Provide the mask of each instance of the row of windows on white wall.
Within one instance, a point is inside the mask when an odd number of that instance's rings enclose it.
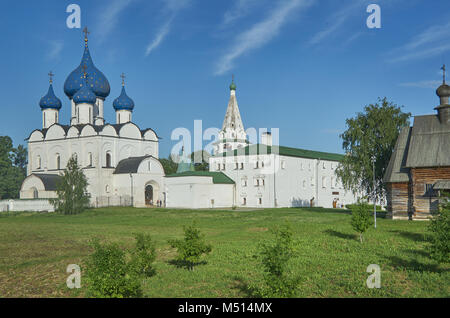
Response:
[[[266,166],[264,165],[270,165],[270,161],[266,163],[263,161],[255,161],[253,165],[255,170],[256,169],[263,168]],[[234,170],[243,170],[244,168],[244,163],[236,163],[238,162],[234,163]],[[217,169],[218,171],[222,170],[226,170],[226,164],[224,163],[218,163],[217,165]],[[286,169],[286,161],[282,160],[280,164],[281,169]],[[304,163],[300,163],[300,170],[304,171]],[[331,163],[330,166],[331,169],[335,169],[336,165],[335,163]],[[324,161],[322,164],[322,168],[325,169],[327,168],[327,165]],[[308,170],[311,171],[312,169],[312,165],[310,162],[308,165]]]
[[[54,158],[55,162],[54,168],[59,170],[60,168],[61,170],[61,157],[59,153],[57,153]],[[112,167],[112,157],[110,152],[106,152],[106,167]],[[87,156],[87,162],[86,166],[89,167],[93,167],[93,156],[91,152],[89,152]],[[42,161],[40,156],[38,155],[36,158],[36,164],[35,169],[42,169]],[[78,156],[75,152],[72,156],[78,161]],[[150,171],[150,167],[149,165],[149,169]]]
[[[265,179],[263,178],[254,178],[254,186],[257,187],[261,186],[265,186]],[[241,183],[242,187],[246,187],[248,186],[248,182],[247,178],[243,178],[241,181]]]
[[[242,205],[246,205],[247,203],[247,198],[245,197],[243,198],[242,199]],[[257,203],[260,205],[262,205],[262,198],[257,198]]]

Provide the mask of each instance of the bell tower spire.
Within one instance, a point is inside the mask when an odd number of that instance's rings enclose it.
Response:
[[[222,129],[219,133],[219,140],[216,145],[215,150],[215,154],[220,153],[239,148],[244,147],[248,144],[247,137],[241,117],[237,101],[236,95],[236,91],[237,87],[234,81],[234,75],[232,75],[232,81],[229,87],[230,89],[230,96],[223,124]]]

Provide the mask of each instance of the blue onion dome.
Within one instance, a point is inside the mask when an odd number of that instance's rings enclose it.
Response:
[[[40,99],[39,106],[43,109],[55,109],[59,110],[62,106],[61,101],[54,93],[54,92],[52,84],[51,82],[47,93],[47,94]]]
[[[113,103],[113,106],[115,110],[127,110],[132,111],[134,107],[134,102],[126,93],[125,88],[126,87],[122,86],[122,90],[120,96],[115,99]]]
[[[85,75],[86,77],[84,84],[82,84],[81,88],[77,91],[73,97],[73,100],[75,104],[85,103],[89,104],[93,104],[92,105],[96,103],[96,96],[94,92],[91,89],[88,84],[88,75]]]
[[[91,57],[87,43],[87,39],[85,36],[85,48],[83,56],[80,65],[74,70],[70,73],[65,82],[64,87],[64,92],[69,98],[73,97],[83,84],[83,65],[86,65],[86,71],[89,75],[88,79],[88,84],[91,89],[97,97],[104,99],[110,94],[110,86],[108,81],[104,74],[95,67]]]

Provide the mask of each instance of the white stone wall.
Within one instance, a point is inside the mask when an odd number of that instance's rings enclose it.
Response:
[[[22,200],[17,199],[13,200],[0,200],[0,212],[13,211],[44,211],[53,212],[54,210],[53,206],[49,202],[47,199],[38,199]]]
[[[187,176],[185,177],[171,177],[165,179],[166,189],[167,194],[166,201],[166,206],[170,208],[189,208],[193,209],[208,208],[231,208],[234,204],[234,184],[213,184],[212,177],[200,176]]]

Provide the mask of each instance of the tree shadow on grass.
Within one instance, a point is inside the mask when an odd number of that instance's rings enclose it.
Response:
[[[404,231],[394,230],[389,231],[389,232],[397,234],[403,237],[411,240],[417,242],[422,242],[426,241],[426,239],[425,234],[421,233],[417,233]]]
[[[352,234],[349,234],[336,231],[331,229],[328,229],[324,231],[324,233],[330,235],[330,236],[334,236],[340,238],[349,240],[353,240],[357,239],[356,235]]]
[[[244,278],[238,276],[234,276],[233,279],[234,283],[232,287],[233,288],[239,290],[245,297],[250,298],[259,298],[261,297],[259,291],[255,288],[251,286],[246,282]]]
[[[404,259],[397,256],[391,256],[385,258],[389,261],[389,265],[395,268],[403,268],[407,270],[417,271],[422,272],[429,272],[442,273],[449,272],[450,270],[446,268],[439,267],[439,265],[435,263],[430,263],[428,264],[420,262],[414,259]]]
[[[176,266],[177,268],[181,268],[192,269],[198,266],[199,265],[206,265],[207,263],[206,261],[202,261],[193,263],[182,260],[172,259],[174,260],[171,260],[167,261],[168,264]]]

